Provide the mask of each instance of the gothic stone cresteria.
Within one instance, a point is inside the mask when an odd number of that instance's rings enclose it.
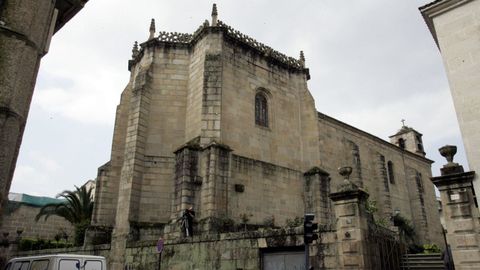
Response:
[[[149,40],[139,45],[135,44],[129,66],[131,76],[118,104],[110,161],[100,168],[97,180],[96,202],[90,235],[112,228],[112,258],[114,267],[125,263],[126,249],[136,242],[157,240],[160,235],[168,239],[180,238],[179,229],[175,222],[184,210],[192,206],[196,212],[196,234],[219,231],[219,223],[247,224],[247,228],[258,228],[269,222],[282,227],[289,218],[302,217],[305,211],[315,213],[317,221],[322,224],[335,224],[335,217],[328,194],[343,180],[336,172],[338,167],[350,165],[353,169],[351,181],[369,192],[371,198],[377,201],[379,209],[375,216],[389,221],[393,213],[398,213],[411,220],[415,226],[419,243],[443,243],[433,186],[429,180],[432,161],[425,158],[421,144],[421,134],[410,128],[405,127],[392,137],[390,143],[316,111],[314,101],[307,87],[307,81],[310,76],[302,53],[299,60],[284,55],[218,21],[215,8],[211,24],[207,21],[193,34],[170,33],[162,32],[155,38],[155,26],[152,20]]]

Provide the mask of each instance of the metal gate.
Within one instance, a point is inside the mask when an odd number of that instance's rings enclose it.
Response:
[[[371,224],[370,223],[367,243],[370,255],[371,269],[374,270],[400,270],[401,261],[402,257],[406,250],[406,246],[398,240],[396,233],[385,228]]]
[[[301,251],[292,251],[290,252],[286,251],[284,252],[267,252],[263,253],[263,259],[262,257],[263,265],[262,270],[305,270],[305,253]]]

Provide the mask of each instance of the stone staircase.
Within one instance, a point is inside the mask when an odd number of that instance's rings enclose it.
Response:
[[[444,263],[441,257],[441,253],[433,253],[431,254],[406,254],[402,257],[401,268],[403,270],[438,270],[444,270],[445,268]]]

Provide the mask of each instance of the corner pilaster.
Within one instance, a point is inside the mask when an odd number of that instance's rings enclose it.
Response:
[[[125,258],[125,253],[127,242],[133,236],[130,222],[138,219],[140,197],[142,181],[144,169],[144,156],[147,134],[147,125],[150,108],[150,95],[151,71],[152,65],[148,68],[138,71],[132,91],[129,112],[123,163],[120,176],[120,184],[115,222],[115,226],[112,234],[111,253],[111,269],[123,269]]]
[[[207,156],[206,164],[206,172],[204,184],[202,189],[202,193],[203,217],[227,217],[228,213],[228,184],[230,176],[230,167],[231,153],[232,149],[225,145],[220,144],[213,142],[207,146],[204,151]]]
[[[332,211],[332,207],[330,199],[328,197],[330,193],[330,180],[329,173],[317,167],[315,167],[304,173],[305,193],[305,213],[314,213],[317,218],[317,221],[321,224],[329,224],[334,218]]]

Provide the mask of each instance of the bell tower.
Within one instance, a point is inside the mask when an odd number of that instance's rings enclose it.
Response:
[[[422,137],[423,135],[414,129],[405,125],[404,124],[404,120],[402,120],[403,125],[401,129],[395,134],[389,137],[391,143],[403,149],[419,155],[425,157],[425,153],[423,145]]]

